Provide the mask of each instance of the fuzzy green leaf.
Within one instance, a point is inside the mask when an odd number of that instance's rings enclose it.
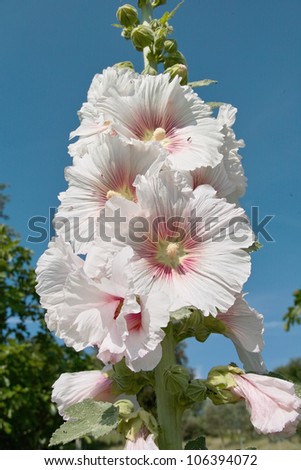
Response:
[[[90,399],[87,399],[80,403],[75,404],[69,407],[66,411],[66,413],[71,419],[58,428],[54,433],[50,441],[50,446],[67,443],[88,434],[96,438],[106,435],[116,428],[118,424],[118,409],[110,403],[100,402],[96,402]]]
[[[187,442],[185,446],[185,450],[208,450],[208,448],[206,446],[206,440],[204,436],[200,436],[194,440]]]

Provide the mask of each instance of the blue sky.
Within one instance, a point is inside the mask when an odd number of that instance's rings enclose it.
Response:
[[[206,78],[217,79],[219,84],[196,90],[204,100],[229,102],[239,109],[235,130],[237,137],[245,140],[246,148],[241,151],[245,172],[248,178],[248,188],[241,204],[250,215],[252,206],[259,206],[260,220],[267,215],[275,215],[267,227],[274,241],[268,243],[261,238],[264,248],[253,255],[252,274],[245,286],[248,302],[265,316],[265,359],[269,369],[288,362],[291,358],[301,356],[301,329],[297,326],[288,333],[284,333],[281,318],[293,301],[292,292],[301,286],[301,187],[300,183],[301,165],[300,133],[301,125],[300,105],[301,99],[301,31],[300,27],[301,1],[295,0],[186,0],[172,21],[175,37],[188,62],[191,81]],[[142,67],[142,58],[129,42],[120,37],[120,31],[110,25],[115,22],[115,11],[123,2],[116,0],[0,0],[0,80],[1,114],[0,119],[1,171],[0,182],[8,184],[11,201],[7,207],[11,225],[19,232],[23,243],[34,251],[34,263],[46,248],[47,243],[27,243],[27,237],[32,234],[27,227],[28,221],[33,216],[48,216],[49,207],[58,207],[57,194],[66,188],[63,169],[71,163],[67,150],[69,132],[78,126],[77,111],[85,100],[88,87],[94,74],[119,61],[131,60],[139,72]],[[216,336],[209,339],[204,345],[189,340],[187,349],[190,365],[204,375],[212,366],[238,360],[234,348],[228,340]],[[178,3],[174,0],[167,0],[167,6],[170,10]]]

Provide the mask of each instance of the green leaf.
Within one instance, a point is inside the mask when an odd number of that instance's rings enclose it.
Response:
[[[67,443],[88,434],[95,438],[98,438],[109,433],[117,427],[118,423],[118,409],[110,403],[100,402],[96,402],[90,399],[87,399],[80,403],[75,404],[69,407],[66,411],[66,413],[71,419],[58,428],[54,433],[50,441],[50,446]]]
[[[190,441],[187,442],[185,446],[185,450],[208,450],[208,448],[206,446],[206,440],[204,436],[200,436],[194,440]]]
[[[208,86],[212,84],[216,84],[219,83],[215,80],[208,79],[204,79],[202,80],[191,82],[189,82],[188,85],[192,87],[199,87]]]
[[[184,2],[184,0],[183,0],[170,12],[165,12],[162,17],[161,17],[159,21],[163,25],[171,19],[174,15],[178,9]]]

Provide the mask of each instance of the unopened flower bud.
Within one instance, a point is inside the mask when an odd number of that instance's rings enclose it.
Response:
[[[135,410],[134,404],[129,400],[125,399],[123,399],[115,402],[114,405],[118,407],[119,409],[119,414],[122,418],[126,418],[130,416]]]
[[[177,64],[167,68],[164,73],[169,73],[169,74],[171,78],[172,79],[177,76],[179,76],[181,85],[186,85],[188,80],[188,76],[187,67],[183,64]]]
[[[175,53],[177,50],[177,44],[176,40],[172,39],[167,39],[169,40],[165,40],[164,45],[164,47],[165,51],[171,54]]]
[[[241,369],[236,366],[231,365],[225,366],[215,367],[211,369],[208,375],[207,381],[205,382],[208,390],[207,394],[214,404],[218,405],[221,404],[234,403],[240,400],[240,397],[231,390],[236,386],[236,382],[234,378],[236,373],[237,375],[245,373]]]
[[[119,7],[117,11],[116,16],[121,25],[125,27],[135,26],[138,22],[138,11],[133,6],[129,4],[126,4],[120,7]]]
[[[184,56],[181,52],[177,51],[176,52],[169,55],[165,58],[164,63],[165,68],[171,67],[172,66],[176,64],[182,64],[186,65],[186,61]]]
[[[154,34],[152,30],[149,26],[143,24],[136,27],[132,30],[131,37],[134,47],[138,50],[142,50],[146,47],[151,45],[154,41]]]

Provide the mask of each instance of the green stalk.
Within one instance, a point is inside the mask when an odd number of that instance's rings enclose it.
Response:
[[[166,335],[161,344],[162,346],[162,358],[155,370],[155,385],[158,419],[160,432],[158,437],[159,443],[159,448],[162,450],[182,450],[181,422],[183,410],[177,399],[176,395],[168,392],[165,387],[163,375],[165,370],[176,363],[175,350],[175,341],[173,335],[173,329],[172,325],[169,325],[166,332]]]
[[[151,0],[146,0],[145,4],[141,6],[142,22],[147,22],[148,24],[152,21],[153,15],[152,17],[153,12],[153,8],[151,4]],[[150,63],[147,57],[148,53],[149,53],[150,49],[149,47],[145,47],[143,50],[144,68],[145,70],[149,65],[155,70],[153,71],[157,71],[157,63],[153,61]]]

